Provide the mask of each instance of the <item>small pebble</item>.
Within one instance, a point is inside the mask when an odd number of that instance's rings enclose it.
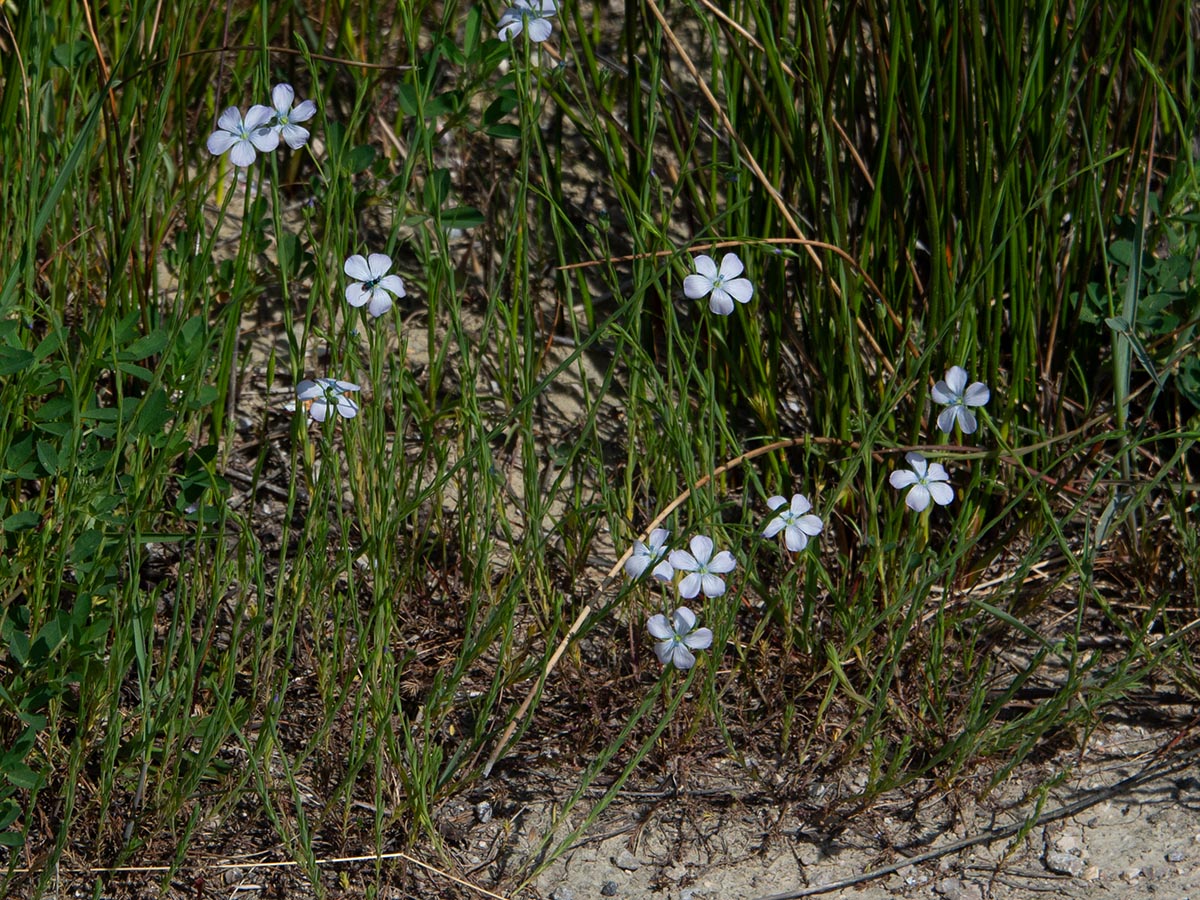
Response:
[[[490,822],[493,816],[493,811],[490,802],[486,801],[482,801],[475,806],[475,813],[478,821],[483,824]]]
[[[1046,868],[1053,873],[1077,877],[1082,873],[1085,865],[1083,860],[1077,856],[1059,851],[1050,851],[1045,854],[1043,862]]]
[[[607,897],[616,896],[619,889],[617,883],[614,881],[609,880],[604,882],[600,890],[601,895]]]
[[[612,859],[613,863],[622,870],[631,872],[636,871],[640,868],[641,864],[639,860],[627,849],[622,849],[618,855]]]
[[[560,885],[551,891],[550,896],[551,900],[575,900],[573,891],[568,887],[564,885]]]
[[[1179,849],[1173,849],[1166,854],[1166,860],[1169,862],[1176,863],[1184,861],[1185,857],[1185,853]]]

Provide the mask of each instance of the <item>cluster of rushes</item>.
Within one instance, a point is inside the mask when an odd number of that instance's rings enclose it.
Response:
[[[296,104],[292,86],[278,83],[272,90],[272,106],[254,105],[244,117],[238,107],[229,107],[218,116],[218,127],[206,141],[212,155],[228,154],[233,165],[244,168],[254,163],[258,152],[272,152],[282,142],[294,150],[306,146],[311,133],[301,125],[317,113],[315,102],[308,100]],[[714,553],[714,541],[705,533],[692,536],[686,549],[668,549],[669,530],[655,527],[644,541],[636,540],[625,566],[626,575],[635,580],[649,570],[653,579],[664,585],[673,584],[682,600],[719,597],[726,592],[724,576],[736,570],[737,560],[728,549]],[[717,316],[730,316],[739,304],[748,304],[755,290],[737,253],[724,253],[720,263],[703,252],[693,257],[694,272],[683,279],[683,294],[690,300],[708,299],[709,310]],[[388,313],[395,299],[407,296],[402,278],[391,273],[392,259],[384,253],[356,254],[347,257],[342,270],[351,281],[344,291],[347,304],[377,318]],[[687,670],[696,664],[695,650],[709,649],[714,638],[711,629],[697,626],[698,616],[688,606],[680,606],[669,616],[657,613],[647,621],[647,631],[656,641],[655,652],[662,665]],[[986,405],[991,391],[981,382],[968,383],[968,372],[955,364],[931,390],[931,399],[945,407],[937,417],[938,428],[948,435],[957,427],[965,434],[974,433],[978,424],[972,409]],[[303,409],[311,421],[319,423],[358,416],[361,385],[332,376],[298,382],[294,409]],[[904,503],[915,512],[924,512],[932,502],[945,507],[955,497],[945,467],[915,451],[905,454],[909,468],[892,471],[889,481],[895,489],[908,491]],[[782,532],[787,550],[799,555],[825,527],[806,496],[797,492],[789,500],[780,494],[767,499],[768,508],[776,514],[760,534],[769,540]],[[497,38],[507,42],[524,32],[531,42],[545,41],[553,31],[550,19],[558,11],[554,0],[516,0],[499,18]]]
[[[727,590],[723,577],[737,568],[737,559],[726,549],[715,554],[712,538],[701,533],[690,538],[688,550],[668,550],[669,530],[655,527],[644,542],[636,539],[624,566],[629,579],[639,579],[649,570],[653,579],[665,586],[673,584],[680,598],[689,601],[701,594],[709,598],[721,596]],[[753,284],[742,276],[745,267],[736,253],[726,253],[718,267],[714,259],[702,253],[694,258],[696,272],[684,279],[684,294],[690,299],[709,298],[709,308],[716,315],[731,315],[735,301],[745,304],[753,297]],[[663,613],[654,614],[647,622],[647,631],[656,641],[655,652],[662,665],[687,670],[697,663],[693,651],[710,648],[714,635],[708,627],[697,627],[697,614],[687,606],[679,606],[669,617]],[[937,415],[937,427],[948,436],[957,426],[964,434],[973,434],[979,426],[973,408],[983,407],[990,399],[990,389],[981,382],[970,383],[967,371],[956,364],[931,388],[931,400],[946,407]],[[953,501],[954,495],[945,466],[915,451],[905,454],[909,468],[892,471],[889,480],[894,488],[906,492],[905,505],[920,514],[933,502],[944,507]],[[782,494],[768,498],[767,505],[774,514],[760,535],[769,540],[782,532],[787,550],[799,555],[823,529],[824,521],[812,512],[812,504],[806,496],[796,492],[789,501]]]
[[[238,106],[227,107],[218,117],[217,126],[206,141],[207,150],[214,156],[228,155],[230,163],[240,168],[250,167],[256,160],[259,152],[268,153],[277,149],[281,142],[295,151],[307,145],[311,133],[300,124],[313,118],[317,111],[316,103],[308,99],[296,105],[294,88],[287,84],[276,84],[271,93],[271,105],[254,104],[244,116]],[[346,303],[355,308],[365,307],[372,319],[382,316],[391,309],[394,299],[407,296],[403,280],[390,272],[393,260],[386,254],[372,253],[367,256],[355,253],[345,260],[343,271],[351,280],[345,291]],[[363,388],[357,383],[333,377],[299,380],[296,389],[296,403],[288,406],[292,409],[303,409],[311,421],[319,423],[338,418],[355,418],[360,407],[355,397]],[[551,18],[557,11],[555,0],[516,0],[498,19],[498,39],[507,41],[525,33],[531,42],[544,42],[552,32]]]

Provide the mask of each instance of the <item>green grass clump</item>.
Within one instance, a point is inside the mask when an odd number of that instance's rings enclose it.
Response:
[[[1085,733],[1154,677],[1194,695],[1200,383],[1194,18],[1188,3],[923,4],[628,3],[619,21],[598,5],[563,4],[547,43],[494,38],[503,8],[456,4],[52,2],[0,2],[0,593],[0,843],[6,894],[37,896],[63,877],[101,892],[113,866],[162,866],[158,879],[203,869],[196,854],[264,850],[331,892],[321,859],[405,849],[450,866],[446,810],[525,776],[532,757],[572,782],[539,844],[510,840],[492,880],[512,891],[581,834],[631,780],[693,753],[778,760],[781,803],[825,782],[856,783],[818,812],[845,821],[883,792],[930,777],[951,788],[980,771],[994,785],[1033,751]],[[266,102],[279,82],[317,103],[307,146],[263,152],[244,170],[204,149],[221,109]],[[738,561],[721,596],[680,599],[676,584],[620,577],[622,554],[659,523],[677,551],[703,533]],[[755,296],[723,317],[682,291],[698,253],[742,259]],[[645,621],[688,604],[715,638],[685,674],[657,663]],[[929,390],[955,364],[991,388],[978,432],[941,434]],[[407,289],[380,318],[345,303],[347,257],[384,252]],[[947,467],[955,499],[916,514],[888,481],[912,450]],[[770,496],[807,495],[824,529],[797,555],[762,537]],[[296,386],[326,376],[359,384],[357,416],[310,424]],[[376,859],[377,878],[410,877]]]

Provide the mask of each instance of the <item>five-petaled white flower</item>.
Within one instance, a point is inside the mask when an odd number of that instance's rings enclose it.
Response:
[[[715,315],[730,315],[734,309],[734,301],[746,304],[752,299],[754,288],[748,278],[739,277],[745,268],[736,253],[727,253],[723,256],[719,269],[713,259],[705,254],[697,254],[694,261],[697,273],[685,277],[683,284],[684,293],[690,299],[700,299],[711,293],[708,306]]]
[[[357,280],[346,288],[345,295],[347,302],[354,307],[360,307],[367,303],[370,315],[377,318],[387,312],[393,304],[392,294],[398,297],[406,296],[403,280],[398,276],[388,274],[393,261],[385,254],[373,253],[367,258],[357,254],[350,256],[344,264],[345,275]]]
[[[654,564],[652,576],[661,581],[671,581],[674,576],[674,568],[666,557],[665,543],[670,533],[667,529],[657,528],[650,533],[648,545],[639,540],[635,540],[632,552],[624,567],[627,575],[632,579],[640,577],[650,565]]]
[[[344,418],[354,418],[358,412],[358,405],[350,395],[361,390],[357,384],[332,378],[320,378],[316,380],[303,380],[297,386],[297,399],[304,406],[313,421],[324,422],[333,413]]]
[[[660,662],[665,666],[673,664],[676,668],[686,670],[695,665],[695,657],[691,651],[706,649],[711,646],[713,639],[712,631],[707,628],[695,628],[697,617],[688,607],[679,607],[673,614],[671,620],[661,614],[656,614],[648,620],[647,631],[660,642],[656,643],[655,652]]]
[[[784,543],[789,551],[798,552],[805,548],[810,537],[814,537],[823,530],[823,521],[817,516],[808,513],[812,508],[807,498],[801,494],[795,494],[791,499],[790,506],[769,522],[762,536],[769,539],[784,530]],[[776,495],[769,498],[766,503],[773,510],[778,510],[789,503],[783,496]]]
[[[508,41],[517,36],[524,30],[528,35],[530,41],[536,43],[546,41],[552,32],[552,23],[549,18],[557,13],[556,0],[513,0],[513,4],[505,10],[498,21],[498,36],[501,41]]]
[[[313,117],[318,109],[312,100],[306,100],[293,107],[295,95],[292,87],[288,84],[276,84],[272,90],[272,101],[274,108],[275,121],[274,130],[291,149],[296,150],[305,145],[310,135],[309,130],[295,123],[307,121]]]
[[[920,512],[928,508],[931,498],[936,504],[944,506],[950,504],[954,497],[954,490],[948,483],[949,477],[944,467],[939,463],[929,463],[923,455],[917,452],[910,452],[904,457],[912,470],[898,469],[892,472],[889,479],[892,486],[900,490],[910,488],[905,500],[907,506],[915,511]]]
[[[708,536],[696,535],[689,542],[691,552],[680,550],[672,551],[669,556],[670,563],[677,570],[688,573],[678,585],[679,594],[686,599],[692,599],[701,591],[709,598],[722,595],[726,588],[724,580],[717,576],[733,571],[736,567],[736,560],[729,551],[722,551],[713,556],[714,544]]]
[[[276,112],[269,106],[253,105],[243,120],[238,107],[228,107],[218,117],[218,129],[209,136],[206,145],[209,152],[215,156],[229,152],[231,162],[236,166],[248,168],[256,159],[256,151],[267,152],[275,150],[279,141],[279,135],[269,124]]]
[[[956,421],[964,434],[972,434],[977,428],[976,417],[967,407],[983,407],[990,400],[990,390],[983,382],[975,382],[967,385],[968,375],[965,369],[956,365],[946,372],[945,380],[937,381],[931,392],[932,399],[937,403],[948,406],[938,414],[937,425],[946,435],[952,432]]]

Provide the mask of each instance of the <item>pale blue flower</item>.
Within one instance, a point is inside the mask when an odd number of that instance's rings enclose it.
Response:
[[[950,504],[954,498],[953,488],[948,484],[949,476],[941,463],[928,463],[923,455],[915,451],[907,453],[905,458],[912,470],[898,469],[892,472],[889,479],[892,486],[900,490],[910,488],[905,500],[907,506],[915,511],[920,512],[928,508],[931,498],[936,504],[944,506]]]
[[[361,391],[359,385],[353,383],[332,378],[321,378],[316,380],[304,380],[297,385],[297,398],[299,405],[303,405],[311,419],[318,422],[324,422],[332,413],[343,418],[354,418],[358,413],[359,407],[350,394]]]
[[[700,299],[709,295],[709,308],[714,314],[726,316],[734,311],[734,301],[744,304],[749,302],[753,295],[754,288],[748,278],[739,277],[745,268],[736,253],[727,253],[723,256],[719,269],[715,261],[706,254],[698,254],[694,260],[697,273],[685,277],[683,284],[684,294],[691,299]]]
[[[674,576],[674,568],[666,557],[665,543],[670,533],[667,529],[655,528],[648,537],[648,545],[639,540],[635,540],[632,552],[624,567],[627,575],[632,579],[638,578],[653,564],[652,576],[661,581],[671,581]]]
[[[671,620],[661,614],[657,614],[648,619],[647,630],[658,641],[655,648],[656,655],[663,666],[672,665],[679,669],[684,670],[691,668],[696,662],[695,657],[691,651],[706,649],[711,646],[713,639],[712,631],[707,628],[696,628],[697,617],[688,607],[681,607],[675,610]]]
[[[980,381],[967,385],[968,375],[965,369],[956,365],[947,372],[944,380],[937,382],[931,392],[932,399],[937,403],[948,406],[938,414],[937,423],[940,430],[947,434],[952,432],[956,421],[964,434],[972,434],[977,428],[976,416],[967,407],[982,407],[990,400],[990,389]]]
[[[516,37],[524,30],[528,35],[531,42],[538,43],[547,40],[551,35],[553,25],[549,18],[557,13],[557,7],[554,0],[513,0],[513,4],[505,10],[498,21],[498,38],[506,42]]]
[[[307,121],[315,115],[317,108],[313,101],[307,100],[293,106],[295,95],[292,87],[287,84],[276,84],[272,91],[272,102],[274,107],[275,121],[274,130],[285,143],[293,150],[299,149],[307,143],[310,135],[309,130],[295,123]]]
[[[823,521],[815,515],[809,514],[812,507],[807,498],[801,494],[795,494],[791,499],[790,506],[769,522],[762,536],[769,539],[783,530],[785,544],[788,550],[794,552],[802,551],[806,547],[810,537],[814,537],[823,530]],[[773,510],[778,510],[789,503],[783,496],[776,495],[768,499],[767,504]]]
[[[267,152],[275,150],[279,141],[279,135],[269,124],[276,112],[270,107],[254,104],[243,119],[238,107],[229,107],[222,112],[218,119],[218,129],[211,134],[206,143],[208,151],[216,157],[229,152],[231,162],[237,167],[248,167],[256,160],[256,151]]]
[[[722,551],[713,556],[714,544],[708,536],[696,535],[689,542],[691,552],[680,550],[672,551],[668,559],[676,570],[689,573],[678,585],[679,594],[686,599],[691,599],[701,592],[709,598],[722,595],[726,588],[724,580],[718,576],[733,571],[736,567],[736,560],[729,551]]]
[[[378,318],[392,308],[393,296],[405,298],[406,294],[402,279],[396,275],[388,274],[392,264],[390,257],[384,254],[374,253],[366,258],[357,254],[350,256],[344,263],[344,273],[355,281],[346,288],[345,296],[348,303],[356,308],[367,304],[370,316]]]

